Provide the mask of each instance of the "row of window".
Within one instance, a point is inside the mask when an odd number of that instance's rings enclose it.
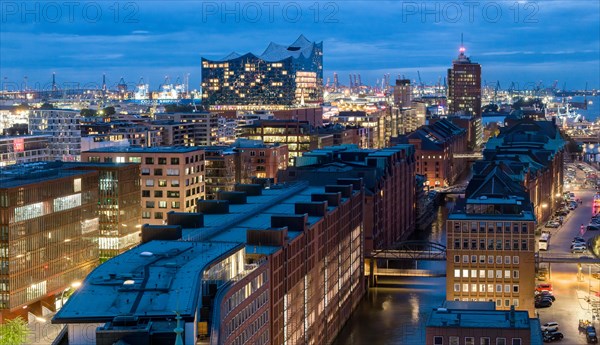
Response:
[[[486,278],[486,270],[480,269],[481,270],[473,269],[458,269],[454,269],[454,278],[479,278],[483,279]],[[495,279],[511,279],[511,270],[487,270],[487,279]],[[512,270],[512,279],[519,279],[519,270]]]
[[[495,290],[494,288],[494,284],[471,284],[465,283],[461,284],[455,282],[453,290],[455,292],[489,293],[504,293],[508,294],[512,293],[517,294],[519,293],[519,285],[514,284],[511,291],[511,284],[495,284]]]
[[[512,338],[510,344],[507,342],[507,338],[495,338],[495,345],[522,345],[522,338]],[[448,345],[461,345],[460,337],[456,336],[448,336]],[[440,336],[433,336],[433,345],[445,345],[444,341],[446,337]],[[478,345],[492,345],[491,338],[489,337],[480,337]],[[474,337],[465,337],[462,344],[467,345],[476,345]]]
[[[142,219],[151,219],[152,213],[153,212],[146,211],[142,211]],[[164,219],[163,214],[163,212],[154,212],[154,219]]]
[[[528,233],[528,223],[508,222],[454,222],[453,233],[461,233],[485,233],[487,228],[487,233],[510,233],[512,228],[512,233]],[[495,205],[479,205],[477,206],[485,207],[489,206],[493,207]],[[477,213],[486,213],[482,211]]]
[[[169,176],[179,176],[180,174],[180,169],[174,169],[166,169],[166,175]],[[142,168],[141,171],[141,175],[150,175],[151,169],[149,168]],[[163,169],[154,169],[154,176],[163,176]]]
[[[494,257],[493,255],[487,255],[487,263],[490,264],[511,264],[511,256],[504,256],[504,261],[502,256],[499,255]],[[475,263],[486,264],[486,255],[470,255],[472,256],[466,255],[462,255],[462,263],[469,263],[469,257],[470,259],[470,263]],[[519,261],[519,256],[512,256],[512,264],[519,264],[520,260]],[[461,255],[454,255],[454,263],[461,263]]]
[[[154,202],[156,201],[146,201],[146,207],[147,209],[151,208],[155,208],[156,203]],[[158,201],[158,208],[167,208],[168,202],[166,201]],[[175,201],[171,202],[171,208],[175,209],[179,209],[180,207],[180,202],[178,201]]]
[[[454,239],[453,244],[453,249],[478,250],[521,250],[525,251],[529,248],[527,239],[520,240],[521,247],[519,244],[519,239],[513,239],[512,241],[509,239],[501,240],[503,239],[488,239],[486,245],[486,239],[479,239],[479,241],[476,239],[463,239],[461,244],[461,239]]]
[[[166,196],[169,198],[179,198],[180,196],[180,192],[178,191],[166,191]],[[156,190],[158,191],[154,191],[154,197],[163,197],[164,191],[160,190]],[[150,195],[151,195],[149,190],[143,190],[142,193],[142,197],[150,197]],[[145,202],[148,204],[149,201]]]
[[[268,302],[268,291],[264,291],[253,301],[248,305],[241,310],[226,324],[225,333],[228,337],[232,334],[241,326],[246,324],[247,319],[251,318],[256,312]],[[268,320],[268,309],[260,316],[265,318],[258,323],[260,324],[256,330],[264,325]],[[252,331],[252,335],[256,332]],[[252,326],[248,327],[252,329]]]

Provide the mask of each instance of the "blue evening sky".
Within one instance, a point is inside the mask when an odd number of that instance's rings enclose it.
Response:
[[[415,80],[419,70],[425,83],[437,83],[458,53],[462,32],[467,53],[474,61],[482,64],[483,81],[494,85],[498,79],[502,88],[508,88],[513,81],[518,88],[530,88],[539,82],[548,87],[557,79],[559,87],[576,88],[600,88],[600,0],[491,1],[268,1],[2,1],[0,5],[0,81],[6,87],[22,84],[26,75],[30,87],[47,87],[54,71],[60,84],[75,82],[88,86],[100,83],[104,72],[110,85],[116,84],[122,76],[128,84],[136,84],[142,76],[155,90],[168,75],[172,82],[189,74],[190,88],[199,88],[201,74],[200,57],[219,59],[233,51],[262,53],[270,41],[288,45],[302,33],[311,40],[324,42],[324,79],[338,72],[341,84],[347,84],[349,73],[361,73],[363,83],[372,84],[385,73],[391,73],[392,79],[399,75]]]

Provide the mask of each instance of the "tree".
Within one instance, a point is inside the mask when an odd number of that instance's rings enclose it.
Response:
[[[116,112],[114,107],[112,106],[108,106],[110,107],[105,107],[103,110],[104,115],[106,116],[110,116],[115,114]]]
[[[22,317],[18,317],[8,321],[0,326],[0,345],[20,345],[25,344],[30,333],[31,332],[26,321]]]
[[[40,109],[44,110],[53,109],[54,109],[54,107],[51,103],[45,102],[47,103],[43,103],[40,107]]]
[[[96,116],[96,110],[85,108],[87,109],[83,109],[80,111],[80,115],[85,117],[89,117]]]

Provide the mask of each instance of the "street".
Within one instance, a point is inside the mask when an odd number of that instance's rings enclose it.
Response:
[[[596,265],[581,265],[580,269],[576,263],[554,263],[549,266],[545,264],[541,264],[549,269],[548,279],[544,282],[550,282],[553,286],[553,292],[556,300],[551,307],[537,309],[542,324],[554,321],[559,323],[559,331],[564,334],[563,344],[586,344],[585,333],[580,333],[578,329],[578,323],[580,319],[593,321],[594,326],[600,330],[599,320],[592,315],[592,309],[589,300],[599,300],[594,294],[600,290],[600,280],[593,278],[590,274],[600,271],[600,267]],[[582,204],[568,215],[560,229],[544,229],[552,234],[548,253],[565,254],[576,256],[593,256],[591,252],[576,254],[571,254],[571,243],[574,237],[580,235],[580,229],[581,225],[587,226],[593,213],[593,199],[596,191],[591,189],[585,190],[570,189],[575,193],[575,197],[582,200]],[[598,231],[588,231],[582,236],[588,241],[600,234]],[[581,182],[585,179],[583,171],[577,169],[577,180]],[[582,270],[578,280],[578,269]]]

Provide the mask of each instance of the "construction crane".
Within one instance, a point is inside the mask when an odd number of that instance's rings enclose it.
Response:
[[[423,95],[424,91],[424,85],[421,78],[420,71],[417,71],[419,84],[418,91],[419,89],[419,93],[418,93],[420,97]]]
[[[494,103],[497,104],[498,104],[497,97],[498,90],[500,89],[500,83],[498,79],[495,87],[494,90]]]

